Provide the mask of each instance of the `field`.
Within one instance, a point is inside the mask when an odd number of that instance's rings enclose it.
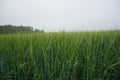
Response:
[[[23,34],[10,34],[0,35],[0,80],[120,80],[120,31],[101,31],[97,32],[72,32],[68,33],[64,32],[60,33],[43,33]]]

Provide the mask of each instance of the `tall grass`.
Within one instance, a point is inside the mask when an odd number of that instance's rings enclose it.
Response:
[[[104,32],[100,31],[102,32],[88,32],[60,33],[44,33],[24,34],[16,34],[0,35],[0,79],[3,80],[119,80],[120,78],[120,31],[108,31]]]

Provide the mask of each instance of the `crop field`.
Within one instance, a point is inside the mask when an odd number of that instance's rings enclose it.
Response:
[[[89,32],[71,32],[51,33],[42,33],[18,34],[8,34],[0,35],[0,80],[120,80],[120,32],[119,30],[117,31],[109,31]]]

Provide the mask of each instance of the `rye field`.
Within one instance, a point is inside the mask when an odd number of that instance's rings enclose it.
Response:
[[[89,32],[71,32],[51,33],[43,33],[19,34],[8,34],[0,35],[0,80],[120,80],[120,32],[119,30],[117,31],[109,31]]]

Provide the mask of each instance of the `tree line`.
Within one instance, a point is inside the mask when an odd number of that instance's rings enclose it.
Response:
[[[19,25],[21,26],[9,25],[0,25],[0,34],[4,34],[17,33],[28,33],[39,32],[43,33],[45,31],[37,29],[33,30],[33,27],[29,26],[25,26]]]

